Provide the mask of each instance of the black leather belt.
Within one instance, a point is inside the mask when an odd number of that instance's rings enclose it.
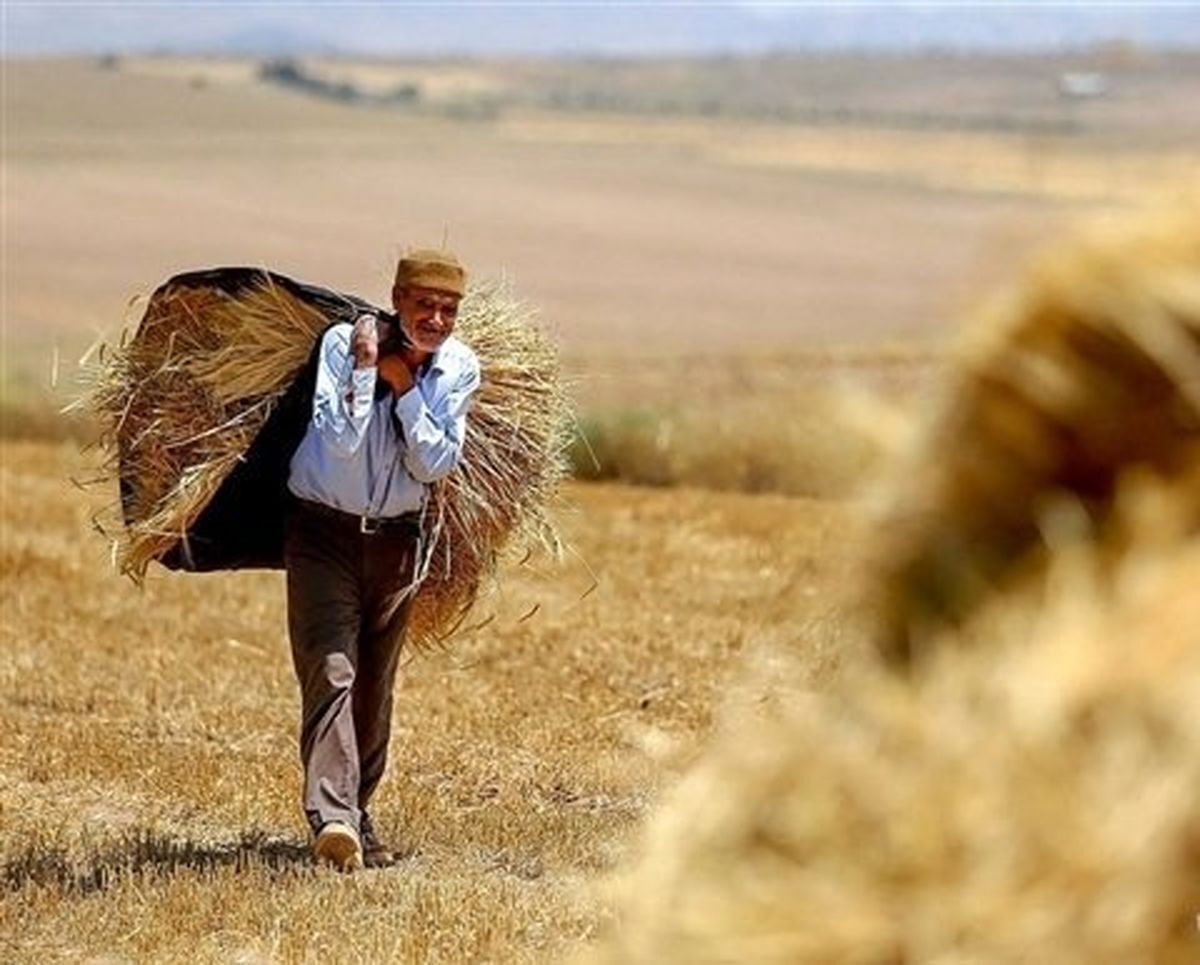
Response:
[[[422,514],[416,511],[390,517],[375,517],[350,513],[321,503],[293,496],[296,505],[304,511],[327,517],[357,528],[359,532],[368,535],[383,531],[404,528],[419,531]]]

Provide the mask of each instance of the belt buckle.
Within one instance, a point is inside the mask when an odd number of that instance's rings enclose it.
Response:
[[[372,518],[365,515],[360,517],[360,533],[369,535],[377,533],[380,528],[380,521],[376,518]]]

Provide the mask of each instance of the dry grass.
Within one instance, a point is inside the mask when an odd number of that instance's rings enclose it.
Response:
[[[1190,962],[1197,956],[1196,914],[1200,904],[1200,725],[1200,613],[1194,588],[1200,576],[1200,546],[1152,538],[1129,551],[1114,571],[1106,557],[1078,549],[1055,559],[1048,598],[1008,599],[994,607],[963,647],[944,647],[914,680],[859,667],[820,692],[798,683],[759,693],[757,706],[730,715],[713,749],[672,793],[645,833],[640,862],[619,888],[623,900],[604,959],[625,962],[1025,962],[1051,956],[1060,963]]]
[[[6,442],[0,450],[0,725],[0,778],[9,792],[0,808],[0,933],[8,961],[106,956],[165,961],[324,957],[340,961],[396,957],[436,961],[557,959],[597,929],[609,912],[585,887],[594,874],[611,867],[666,774],[644,749],[693,749],[707,730],[716,697],[737,674],[743,650],[763,640],[812,641],[804,655],[820,673],[836,659],[840,622],[832,599],[849,566],[854,523],[842,506],[822,502],[598,485],[571,489],[563,530],[600,582],[584,599],[592,577],[578,560],[551,574],[520,566],[506,574],[492,624],[457,641],[452,655],[421,656],[406,667],[398,696],[393,765],[378,799],[377,823],[409,856],[396,870],[345,880],[307,865],[295,736],[299,701],[287,658],[282,581],[277,574],[182,575],[152,571],[142,590],[114,576],[88,522],[92,508],[67,479],[82,468],[73,447]]]
[[[1063,137],[888,130],[869,127],[845,129],[730,121],[679,120],[645,121],[620,115],[560,118],[536,115],[504,121],[503,128],[511,138],[605,147],[646,143],[693,152],[711,161],[733,166],[898,182],[935,189],[978,193],[982,195],[1026,194],[1050,200],[1135,203],[1144,200],[1150,185],[1165,195],[1194,193],[1200,185],[1189,151],[1185,147],[1169,151],[1133,148],[1115,156]]]
[[[784,402],[767,394],[729,398],[705,414],[692,409],[636,409],[590,415],[581,421],[581,434],[570,451],[576,477],[587,479],[608,479],[653,486],[690,486],[755,493],[765,492],[836,499],[852,495],[877,477],[883,453],[877,441],[857,423],[835,392],[793,390]]]
[[[572,359],[568,372],[580,402],[580,434],[569,453],[577,477],[659,486],[684,486],[748,492],[768,492],[824,498],[849,498],[869,490],[911,427],[913,413],[943,367],[944,350],[918,343],[831,348],[795,347],[786,351],[749,351],[724,355],[719,364],[709,355],[682,351],[668,357],[619,359],[603,354]]]

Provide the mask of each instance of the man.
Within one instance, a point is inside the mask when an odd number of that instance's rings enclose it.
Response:
[[[320,345],[311,422],[291,461],[288,487],[293,496],[285,531],[289,636],[302,698],[301,755],[304,768],[303,806],[315,835],[315,859],[347,871],[390,863],[393,857],[378,838],[366,808],[385,770],[395,676],[412,596],[420,579],[421,521],[428,485],[452,472],[461,457],[469,399],[479,384],[479,364],[470,349],[452,335],[467,275],[458,259],[446,250],[412,250],[399,260],[392,296],[400,330],[370,314],[329,328]]]

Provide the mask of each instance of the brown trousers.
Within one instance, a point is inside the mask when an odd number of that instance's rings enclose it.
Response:
[[[371,534],[361,533],[358,519],[293,499],[287,516],[284,550],[287,584],[288,626],[295,671],[301,690],[300,754],[304,770],[303,808],[314,832],[329,821],[340,821],[359,829],[361,815],[384,774],[389,744],[394,683],[412,596],[403,594],[413,577],[419,532],[417,519],[392,524]]]

